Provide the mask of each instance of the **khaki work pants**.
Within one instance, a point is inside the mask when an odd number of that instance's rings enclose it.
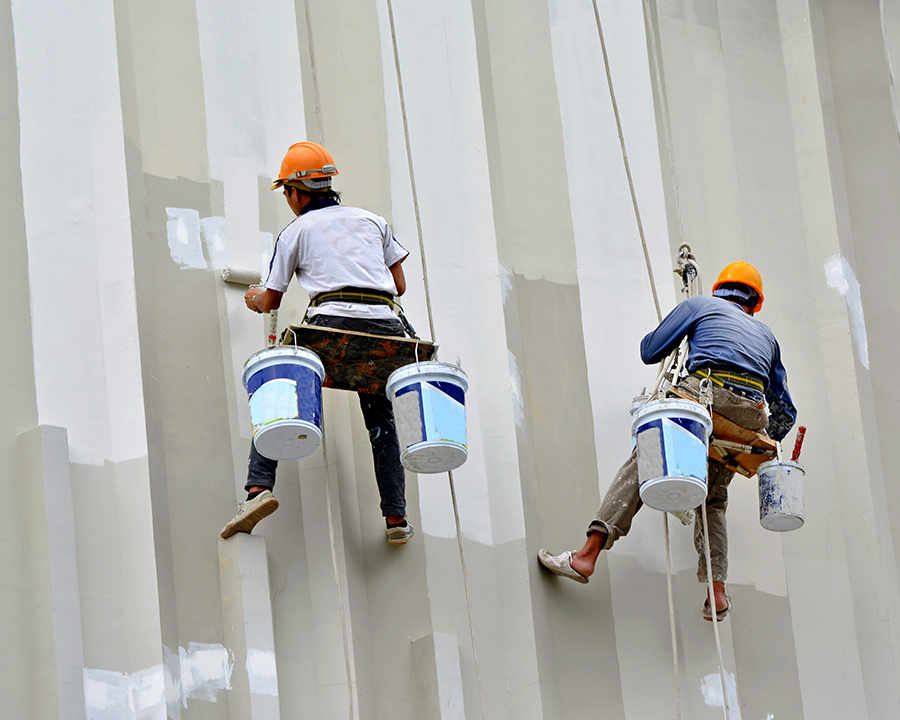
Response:
[[[601,532],[607,535],[603,549],[610,549],[619,538],[628,534],[634,516],[644,504],[640,500],[636,450],[621,467],[606,494],[594,520],[590,523],[587,533]],[[713,580],[725,583],[727,574],[727,535],[725,515],[728,501],[728,487],[734,474],[721,463],[711,459],[708,463],[708,493],[706,501]],[[742,427],[758,432],[766,430],[767,418],[764,402],[747,398],[713,385],[713,407],[715,411]],[[695,518],[694,543],[699,556],[697,576],[701,583],[708,582],[703,541],[702,514],[698,511]],[[698,393],[700,380],[689,375],[680,384]]]

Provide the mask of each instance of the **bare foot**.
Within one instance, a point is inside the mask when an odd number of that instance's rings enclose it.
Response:
[[[585,577],[589,577],[593,574],[598,556],[606,540],[606,536],[604,533],[596,532],[588,535],[585,545],[579,550],[572,555],[571,566],[574,570]]]
[[[715,602],[715,607],[717,612],[720,612],[724,610],[728,607],[729,603],[725,593],[725,583],[717,581],[713,581],[713,587]]]

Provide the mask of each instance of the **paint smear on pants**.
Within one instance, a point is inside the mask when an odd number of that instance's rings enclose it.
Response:
[[[724,707],[721,676],[718,672],[704,677],[701,682],[701,695],[706,704],[713,707]],[[741,720],[740,708],[738,704],[735,675],[725,672],[725,679],[728,695],[729,708],[731,720]]]

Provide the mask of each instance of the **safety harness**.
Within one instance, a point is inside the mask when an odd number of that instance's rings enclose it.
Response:
[[[388,292],[374,289],[353,287],[348,286],[337,290],[320,293],[310,300],[307,312],[309,307],[318,307],[324,303],[336,301],[350,302],[371,305],[385,305],[389,307],[395,312],[408,335],[412,338],[418,339],[418,335],[405,316],[401,306],[394,301],[394,296]],[[306,322],[306,313],[302,321]]]
[[[749,373],[730,370],[717,370],[710,368],[703,370],[695,370],[689,374],[702,379],[707,379],[715,385],[740,395],[750,395],[756,397],[765,394],[766,388],[764,381]]]

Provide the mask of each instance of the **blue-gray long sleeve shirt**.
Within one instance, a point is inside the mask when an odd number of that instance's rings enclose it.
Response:
[[[674,308],[655,330],[646,335],[641,342],[641,358],[645,364],[653,364],[661,361],[676,348],[684,337],[688,338],[690,349],[687,361],[688,372],[707,368],[732,369],[749,373],[764,380],[766,385],[765,395],[769,408],[770,417],[767,432],[774,440],[781,440],[787,435],[796,420],[797,411],[792,401],[787,387],[786,372],[781,360],[779,344],[768,326],[745,313],[740,306],[723,299],[709,296],[695,296],[684,301]]]

